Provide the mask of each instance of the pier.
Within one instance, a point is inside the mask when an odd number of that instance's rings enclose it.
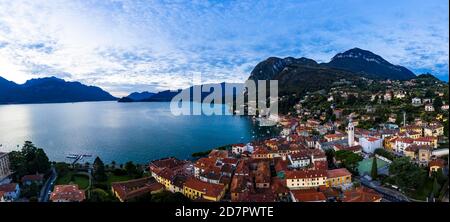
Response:
[[[66,157],[66,158],[71,159],[73,159],[72,165],[76,164],[77,162],[82,160],[83,158],[88,157],[92,157],[92,155],[90,154],[68,154]]]

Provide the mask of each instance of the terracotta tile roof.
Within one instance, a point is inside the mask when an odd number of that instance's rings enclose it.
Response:
[[[152,166],[160,168],[172,168],[180,166],[186,164],[187,162],[183,160],[179,160],[175,158],[171,157],[170,158],[166,158],[153,161],[150,164],[150,166]]]
[[[42,181],[44,178],[44,174],[30,174],[32,175],[27,175],[23,176],[21,180],[22,182],[31,181]]]
[[[382,196],[371,189],[363,187],[359,187],[354,189],[345,191],[344,194],[343,202],[373,202],[380,201],[382,197]]]
[[[52,192],[50,196],[50,200],[55,201],[62,201],[79,202],[83,201],[85,198],[85,192],[79,189],[77,185],[56,185],[53,192]]]
[[[165,187],[164,186],[156,182],[156,180],[152,177],[145,177],[147,178],[143,178],[132,180],[112,183],[112,188],[117,194],[120,198],[120,199],[125,201],[142,195],[148,193],[155,191],[161,190]]]
[[[322,201],[326,201],[326,197],[322,192],[312,191],[308,192],[304,192],[297,190],[292,190],[291,192],[296,200],[299,202],[313,202]]]
[[[219,150],[215,149],[211,151],[208,156],[212,158],[228,158],[228,151],[226,150]]]
[[[250,177],[242,176],[234,176],[232,179],[230,188],[230,192],[233,193],[241,193],[251,191],[253,190],[253,184]]]
[[[436,166],[441,168],[444,167],[445,163],[445,161],[441,159],[433,159],[435,160],[431,160],[429,164],[430,167],[434,167],[432,166],[436,167]]]
[[[414,139],[414,141],[425,142],[432,142],[438,139],[435,137],[431,137],[427,136],[429,137],[420,137],[416,139]]]
[[[184,186],[194,190],[199,191],[205,193],[206,196],[215,197],[216,197],[220,196],[222,192],[225,188],[225,186],[220,184],[215,184],[204,182],[200,180],[193,177],[189,177],[185,183]]]
[[[18,184],[16,183],[10,183],[6,184],[0,185],[0,191],[2,191],[6,193],[10,192],[14,192],[15,191]]]
[[[211,167],[215,167],[217,162],[217,158],[209,157],[207,158],[201,158],[195,162],[194,166],[198,168],[204,169],[207,168]]]
[[[330,178],[335,178],[340,177],[351,176],[352,174],[345,168],[341,168],[337,169],[329,170],[327,172],[327,177]]]
[[[325,177],[327,176],[327,172],[324,170],[299,170],[295,171],[285,171],[286,179],[293,179],[310,178]]]
[[[328,162],[323,160],[321,161],[314,161],[316,162],[312,163],[311,168],[317,170],[327,170],[328,168]]]

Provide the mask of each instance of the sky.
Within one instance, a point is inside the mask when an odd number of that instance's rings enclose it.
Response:
[[[154,91],[183,88],[190,85],[194,75],[200,75],[203,83],[226,82],[243,82],[257,63],[271,56],[284,57],[308,57],[320,62],[328,62],[335,54],[356,47],[372,51],[394,64],[402,65],[417,73],[429,72],[448,82],[449,72],[449,0],[398,0],[394,1],[332,0],[242,0],[230,1],[182,0],[160,1],[128,0],[0,0],[0,76],[21,84],[28,79],[49,76],[54,76],[71,81],[79,81],[85,84],[99,86],[117,96],[123,96],[134,91]]]

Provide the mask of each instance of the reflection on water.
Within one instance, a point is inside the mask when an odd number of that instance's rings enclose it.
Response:
[[[114,160],[118,162],[124,162],[130,160],[137,162],[146,162],[152,159],[170,156],[176,156],[182,158],[188,158],[193,152],[206,150],[215,147],[233,143],[247,142],[252,139],[252,123],[248,118],[227,115],[217,116],[175,116],[171,114],[168,103],[128,103],[106,102],[89,102],[85,103],[45,104],[10,105],[0,105],[0,151],[10,151],[16,149],[18,144],[22,145],[25,140],[33,141],[37,146],[44,148],[50,159],[60,161],[65,160],[66,155],[72,153],[86,153],[99,156],[107,162]]]

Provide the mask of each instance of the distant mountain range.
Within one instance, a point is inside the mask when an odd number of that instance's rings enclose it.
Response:
[[[33,103],[55,103],[72,102],[95,101],[109,101],[118,100],[115,97],[98,87],[84,85],[79,82],[69,82],[55,77],[51,77],[32,79],[23,84],[17,84],[0,77],[0,104],[10,104]]]
[[[356,48],[335,55],[329,63],[318,63],[314,60],[302,57],[297,59],[292,57],[283,58],[271,57],[259,63],[252,71],[249,79],[254,80],[278,80],[280,94],[299,93],[327,88],[337,81],[343,79],[356,81],[362,78],[381,80],[387,79],[396,80],[408,80],[416,77],[416,75],[405,67],[391,64],[380,56],[369,51]]]
[[[199,102],[203,101],[203,99],[215,91],[213,90],[209,90],[213,87],[220,87],[222,90],[222,101],[225,101],[226,97],[236,96],[237,94],[242,92],[244,88],[244,84],[238,83],[226,83],[222,82],[224,83],[207,84],[192,86],[184,90],[189,90],[190,94],[190,101],[195,101],[194,96],[193,98],[194,89],[200,91],[201,97]],[[134,92],[127,96],[122,98],[117,102],[167,102],[171,101],[174,97],[182,91],[180,88],[179,90],[173,91],[168,90],[155,93],[141,92],[143,93]],[[233,91],[229,90],[232,87],[236,88]],[[208,92],[201,92],[201,90],[206,91]]]

